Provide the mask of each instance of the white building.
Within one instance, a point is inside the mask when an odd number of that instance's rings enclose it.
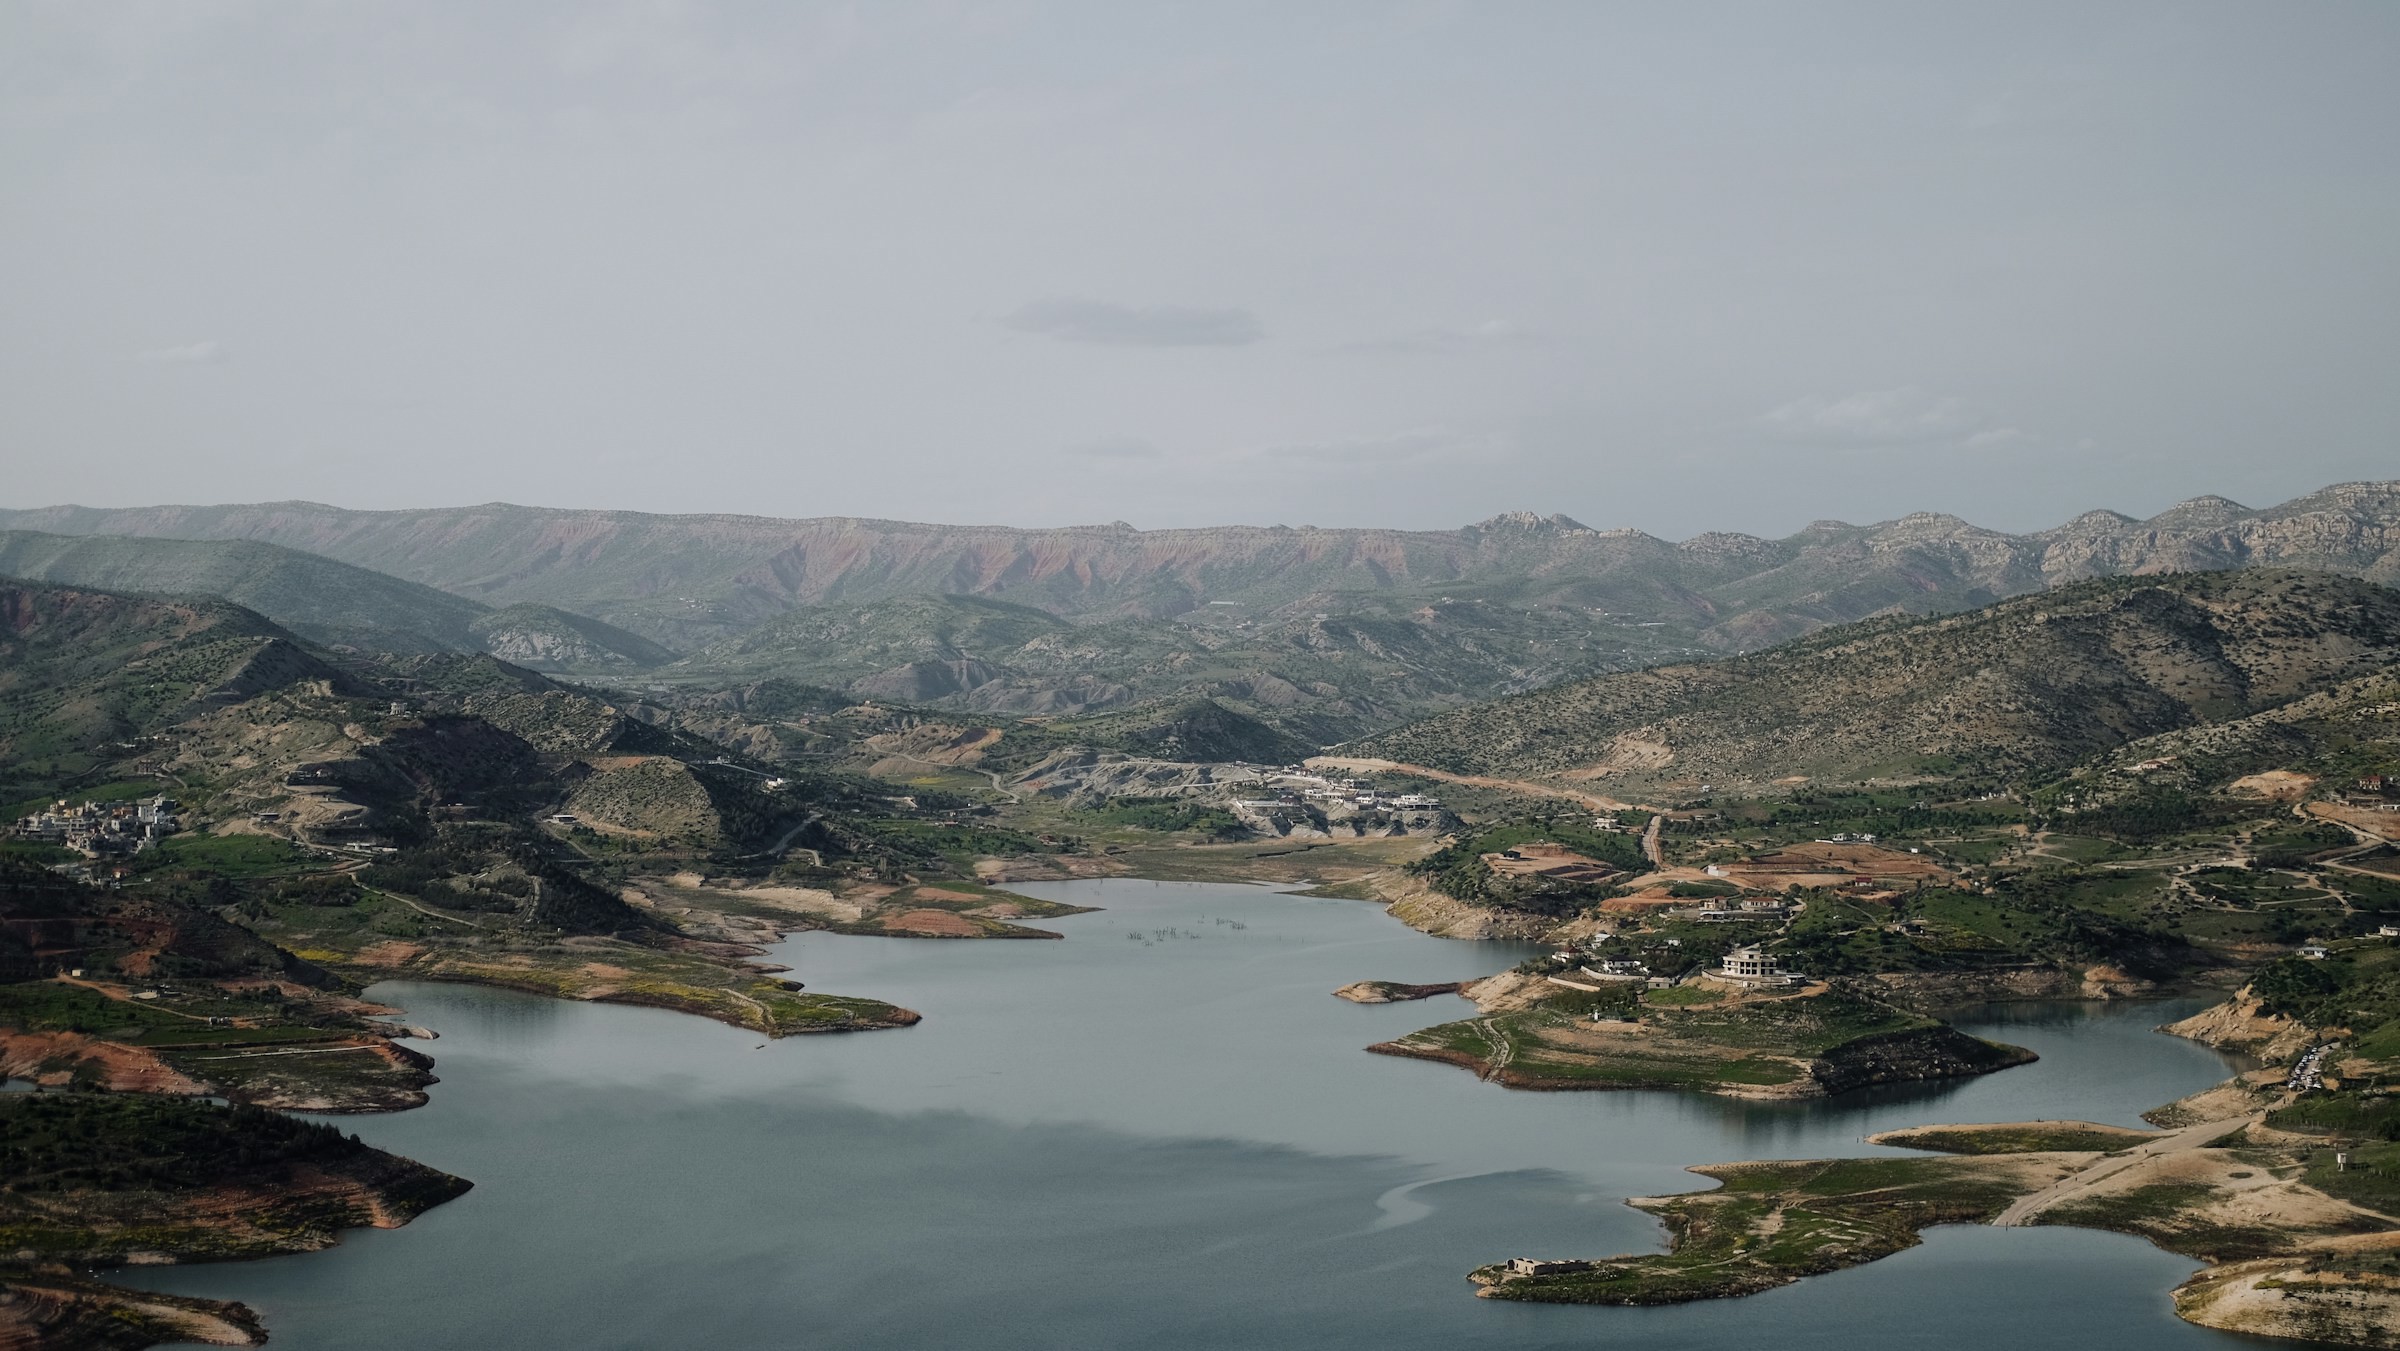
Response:
[[[1717,978],[1749,986],[1768,988],[1779,988],[1793,985],[1798,979],[1797,974],[1777,968],[1760,947],[1753,943],[1736,947],[1727,953],[1720,968],[1709,973]]]

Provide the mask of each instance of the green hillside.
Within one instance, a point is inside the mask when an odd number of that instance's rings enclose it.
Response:
[[[1281,764],[1295,762],[1315,752],[1315,746],[1205,698],[1173,704],[1142,707],[1109,714],[1054,723],[1046,730],[1063,739],[1176,761]]]
[[[2400,592],[2339,576],[2287,569],[2092,581],[1955,616],[1874,620],[1828,630],[1765,652],[1713,663],[1668,666],[1580,681],[1429,719],[1357,742],[1345,752],[1462,772],[1589,779],[1615,785],[1758,789],[1801,776],[1817,781],[2002,774],[2066,764],[2139,738],[2258,714],[2341,680],[2367,675],[2400,657]]]
[[[0,532],[0,575],[74,586],[164,595],[210,595],[265,615],[295,633],[316,641],[398,651],[475,647],[473,627],[489,607],[433,588],[293,549],[246,540],[80,537],[13,530]]]
[[[349,681],[286,631],[250,610],[208,598],[157,598],[0,581],[0,759],[11,781],[34,781],[51,774],[71,773],[126,753],[134,741],[197,712],[303,682],[349,685]]]

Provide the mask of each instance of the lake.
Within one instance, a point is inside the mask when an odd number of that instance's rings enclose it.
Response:
[[[1661,1093],[1511,1093],[1453,1067],[1362,1053],[1365,1045],[1472,1011],[1461,999],[1362,1007],[1329,997],[1353,979],[1446,982],[1504,970],[1530,949],[1426,938],[1364,904],[1247,887],[1116,879],[1020,885],[1018,891],[1106,909],[1050,922],[1066,942],[949,942],[801,934],[775,953],[812,989],[890,999],[927,1015],[912,1029],[777,1042],[695,1017],[454,986],[391,982],[372,992],[440,1033],[433,1104],[408,1113],[342,1119],[369,1142],[475,1180],[476,1190],[399,1230],[352,1232],[336,1250],[263,1262],[127,1272],[126,1284],[250,1302],[280,1348],[1328,1348],[1805,1348],[2230,1347],[2256,1344],[2175,1321],[2166,1292],[2197,1265],[2125,1236],[2061,1229],[1943,1228],[1898,1257],[1743,1300],[1644,1310],[1518,1305],[1473,1299],[1466,1272],[1510,1255],[1591,1256],[1657,1247],[1660,1229],[1621,1198],[1708,1185],[1684,1165],[1749,1158],[1880,1152],[1860,1137],[1910,1123],[2074,1117],[2138,1126],[2136,1114],[2223,1078],[2229,1064],[2207,1049],[2149,1031],[2197,1004],[2017,1006],[1978,1011],[1963,1026],[2039,1050],[2041,1062],[1977,1079],[1775,1107]]]

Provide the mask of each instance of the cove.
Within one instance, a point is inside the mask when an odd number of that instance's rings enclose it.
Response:
[[[555,1001],[472,987],[392,983],[373,992],[441,1033],[432,1105],[399,1115],[343,1119],[367,1141],[475,1180],[475,1191],[399,1230],[353,1233],[334,1251],[257,1263],[130,1271],[126,1284],[250,1302],[282,1348],[1157,1347],[1682,1347],[1999,1348],[2068,1344],[2140,1349],[2255,1345],[2173,1319],[2166,1293],[2194,1264],[2124,1236],[2060,1229],[1939,1228],[1909,1253],[1744,1300],[1646,1310],[1503,1305],[1472,1298],[1465,1272],[1511,1254],[1596,1255],[1656,1246],[1658,1231],[1620,1198],[1702,1185],[1687,1163],[1872,1152],[1864,1134],[1919,1122],[2074,1117],[2120,1123],[2227,1074],[2214,1052],[2148,1031],[2195,1005],[2021,1006],[1983,1011],[1962,1025],[2040,1051],[2041,1062],[1984,1078],[1776,1106],[1658,1093],[1510,1093],[1447,1066],[1363,1054],[1363,1046],[1459,1014],[1460,1000],[1359,1007],[1329,993],[1362,977],[1428,984],[1490,974],[1522,958],[1522,947],[1427,939],[1365,905],[1247,887],[1115,880],[1023,885],[1024,892],[1105,909],[1052,922],[1066,942],[946,942],[802,934],[776,952],[810,988],[890,999],[927,1015],[911,1030],[776,1042],[686,1015]]]

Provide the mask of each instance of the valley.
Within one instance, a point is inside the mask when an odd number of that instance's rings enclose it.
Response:
[[[2169,513],[2139,552],[2091,520],[1869,615],[1795,606],[1756,577],[1840,572],[1874,592],[1877,550],[1964,549],[1948,526],[1911,520],[1739,555],[1766,570],[1685,594],[1678,620],[1599,616],[1592,587],[1632,585],[1602,561],[1657,544],[1547,518],[1485,522],[1457,539],[1290,541],[1263,531],[1224,559],[1151,553],[1142,531],[1067,532],[1063,572],[887,524],[843,523],[879,541],[874,583],[808,554],[831,527],[806,522],[772,589],[745,569],[758,522],[709,526],[714,619],[658,624],[568,591],[619,577],[668,519],[572,523],[590,565],[573,573],[519,565],[520,508],[493,509],[463,536],[524,585],[387,577],[285,539],[390,563],[404,521],[213,508],[190,516],[20,513],[0,541],[0,1069],[40,1101],[176,1099],[211,1131],[264,1130],[260,1108],[333,1113],[414,1112],[438,1092],[439,1049],[367,987],[398,979],[698,1014],[769,1041],[797,1034],[892,1033],[944,1017],[866,989],[828,990],[774,956],[805,935],[1046,948],[1087,908],[1038,894],[1052,883],[1265,883],[1371,905],[1428,935],[1534,945],[1511,969],[1470,980],[1362,969],[1325,988],[1419,1012],[1363,1049],[1473,1072],[1476,1092],[1695,1094],[1772,1105],[2008,1075],[2034,1052],[1958,1029],[1953,1011],[1996,1000],[2200,998],[2219,1004],[2179,1031],[2283,1066],[2160,1111],[2172,1131],[2232,1124],[2102,1187],[2117,1151],[2087,1131],[1861,1171],[1784,1161],[1716,1169],[1726,1191],[1640,1201],[1680,1236],[1666,1255],[1476,1276],[1501,1301],[1652,1303],[1761,1289],[1901,1250],[1929,1223],[2038,1218],[2142,1234],[2215,1265],[2177,1307],[2199,1322],[2376,1345],[2384,1322],[2323,1311],[2384,1298],[2391,980],[2400,955],[2400,599],[2364,518],[2389,494],[2329,489],[2302,507]],[[144,1345],[87,1331],[110,1303],[29,1238],[0,1277],[42,1345]],[[2084,576],[2152,567],[2162,557],[2260,563],[2214,571]],[[1786,607],[1753,624],[1719,614],[1721,597]],[[141,1203],[171,1214],[214,1174]],[[91,1198],[42,1203],[54,1219],[107,1209]]]

